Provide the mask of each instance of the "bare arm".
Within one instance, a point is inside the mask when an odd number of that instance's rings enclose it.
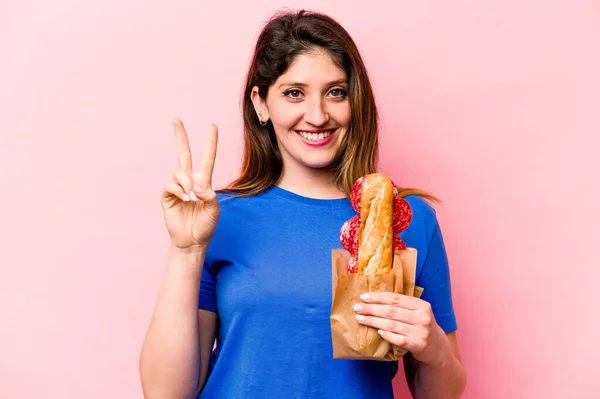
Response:
[[[405,372],[408,384],[413,396],[418,399],[449,399],[460,398],[465,388],[466,382],[466,374],[460,358],[455,332],[446,334],[440,326],[436,323],[431,306],[428,302],[416,297],[389,292],[370,292],[361,295],[362,302],[354,306],[358,321],[362,324],[376,328],[385,340],[409,351],[404,357]]]
[[[213,349],[215,341],[215,334],[217,326],[217,315],[213,312],[201,309],[199,311],[199,330],[200,362],[199,391],[203,388],[206,381],[209,362]]]
[[[448,341],[448,350],[441,363],[434,365],[419,362],[409,353],[404,356],[404,365],[407,382],[413,397],[419,399],[435,399],[439,398],[448,399],[460,398],[465,388],[466,382],[466,375],[462,365],[455,332],[446,334]]]
[[[163,191],[161,201],[167,229],[172,240],[165,275],[141,352],[139,365],[142,388],[145,398],[174,399],[195,398],[203,386],[214,339],[217,319],[214,313],[199,310],[198,304],[201,278],[207,250],[214,234],[220,211],[216,194],[212,189],[212,174],[217,151],[218,129],[212,124],[199,170],[193,173],[191,152],[187,133],[181,121],[177,118],[173,123],[176,138],[179,167]]]
[[[199,286],[205,254],[201,251],[184,251],[172,248],[170,252],[166,272],[140,356],[140,377],[145,398],[176,399],[196,398],[204,382],[216,326],[216,316],[213,312],[198,311]]]

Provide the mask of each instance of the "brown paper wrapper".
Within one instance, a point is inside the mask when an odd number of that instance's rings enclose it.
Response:
[[[378,276],[365,276],[347,273],[347,265],[350,258],[349,252],[344,249],[332,249],[332,289],[333,299],[330,319],[334,359],[375,360],[388,361],[397,360],[403,356],[407,351],[384,340],[374,328],[362,325],[356,320],[352,305],[363,302],[359,296],[366,292],[387,291],[416,297],[420,297],[423,291],[421,287],[415,286],[417,249],[395,250],[392,270],[390,274]]]

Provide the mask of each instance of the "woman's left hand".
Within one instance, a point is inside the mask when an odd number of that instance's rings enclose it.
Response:
[[[389,292],[372,292],[361,295],[361,299],[365,302],[354,305],[354,309],[358,323],[376,328],[384,339],[390,343],[410,351],[417,361],[431,364],[437,364],[442,363],[451,349],[449,341],[441,328],[436,322],[430,304],[418,298]]]

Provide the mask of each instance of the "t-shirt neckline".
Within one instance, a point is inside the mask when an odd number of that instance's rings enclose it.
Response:
[[[273,186],[267,191],[278,197],[289,201],[311,206],[331,208],[332,207],[340,208],[347,207],[351,206],[349,201],[346,197],[333,199],[324,199],[308,197],[304,196],[282,188],[278,186]]]

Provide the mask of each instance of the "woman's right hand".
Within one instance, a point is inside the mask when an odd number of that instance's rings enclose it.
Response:
[[[207,249],[215,231],[220,212],[219,206],[216,195],[212,188],[212,175],[216,157],[218,138],[218,128],[213,124],[203,156],[200,168],[194,173],[192,167],[192,160],[188,137],[182,122],[177,118],[173,123],[176,137],[179,163],[179,169],[174,173],[173,178],[166,186],[162,194],[161,202],[167,228],[170,235],[172,247],[183,250]]]

